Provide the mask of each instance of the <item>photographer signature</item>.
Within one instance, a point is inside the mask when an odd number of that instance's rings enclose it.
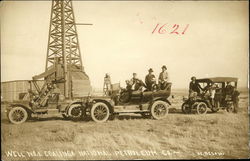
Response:
[[[197,155],[202,156],[221,156],[226,155],[222,152],[215,152],[206,151],[202,152],[196,152]]]

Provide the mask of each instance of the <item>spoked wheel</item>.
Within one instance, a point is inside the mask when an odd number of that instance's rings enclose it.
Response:
[[[199,114],[206,114],[207,112],[207,107],[206,103],[202,102],[199,102],[196,107],[198,115]]]
[[[73,120],[79,120],[85,117],[86,113],[85,111],[85,107],[81,106],[83,105],[78,104],[74,104],[70,106],[68,110],[68,117]]]
[[[94,104],[91,109],[91,117],[93,120],[94,121],[99,123],[104,122],[109,118],[109,114],[110,114],[108,106],[104,103],[103,102],[99,102],[95,104]]]
[[[234,110],[233,103],[227,103],[227,107],[226,108],[227,112],[232,113]]]
[[[168,104],[166,102],[158,100],[159,101],[156,101],[152,104],[151,109],[150,111],[153,118],[158,120],[159,119],[165,118],[168,113]]]
[[[28,119],[28,114],[26,110],[22,107],[18,107],[20,106],[16,107],[13,107],[8,113],[8,117],[10,122],[14,124],[20,124],[24,122]]]
[[[182,111],[184,114],[188,114],[191,113],[191,109],[190,105],[186,102],[183,103],[181,109],[182,107]]]

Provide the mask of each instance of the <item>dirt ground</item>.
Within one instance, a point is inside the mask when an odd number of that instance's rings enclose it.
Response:
[[[44,117],[40,119],[34,119],[19,125],[10,124],[6,118],[4,111],[4,107],[1,108],[1,141],[2,147],[1,152],[3,160],[45,160],[58,159],[62,160],[93,159],[175,159],[234,158],[249,158],[249,131],[248,98],[247,91],[240,94],[240,106],[239,113],[235,114],[229,113],[223,110],[216,113],[209,112],[205,115],[192,114],[188,115],[180,113],[180,109],[182,102],[182,97],[187,94],[183,91],[176,91],[172,93],[176,96],[172,100],[173,105],[170,107],[175,109],[164,120],[155,120],[142,118],[140,115],[125,115],[116,117],[114,120],[103,123],[96,123],[90,120],[76,122],[65,120],[59,115],[53,115]]]

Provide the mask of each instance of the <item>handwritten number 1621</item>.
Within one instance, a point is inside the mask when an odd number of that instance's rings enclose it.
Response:
[[[181,34],[185,34],[185,33],[189,26],[189,24],[187,24],[184,28],[177,24],[172,25],[169,29],[169,34],[177,34],[177,35]],[[159,22],[155,27],[153,31],[152,32],[153,35],[156,31],[157,32],[160,34],[163,34],[167,32],[167,24],[162,25],[160,26]]]

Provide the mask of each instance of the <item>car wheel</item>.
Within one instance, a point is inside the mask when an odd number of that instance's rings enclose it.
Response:
[[[181,108],[183,113],[186,114],[192,113],[191,112],[191,108],[189,104],[185,102],[183,103]]]
[[[76,121],[77,120],[83,119],[86,115],[85,109],[86,108],[79,104],[74,104],[70,106],[68,110],[67,114],[69,118]]]
[[[199,114],[206,114],[207,112],[207,104],[203,102],[199,102],[196,107],[198,115]]]
[[[24,122],[28,119],[28,113],[23,107],[17,106],[18,107],[13,107],[8,113],[8,117],[10,122],[14,124],[20,124]]]
[[[91,109],[91,117],[93,120],[94,121],[99,123],[104,122],[107,120],[108,120],[110,114],[108,106],[104,103],[102,102],[98,102],[94,104]]]
[[[166,102],[158,100],[159,101],[156,101],[152,104],[151,109],[150,111],[153,118],[158,120],[159,119],[165,118],[168,113],[168,104]]]

